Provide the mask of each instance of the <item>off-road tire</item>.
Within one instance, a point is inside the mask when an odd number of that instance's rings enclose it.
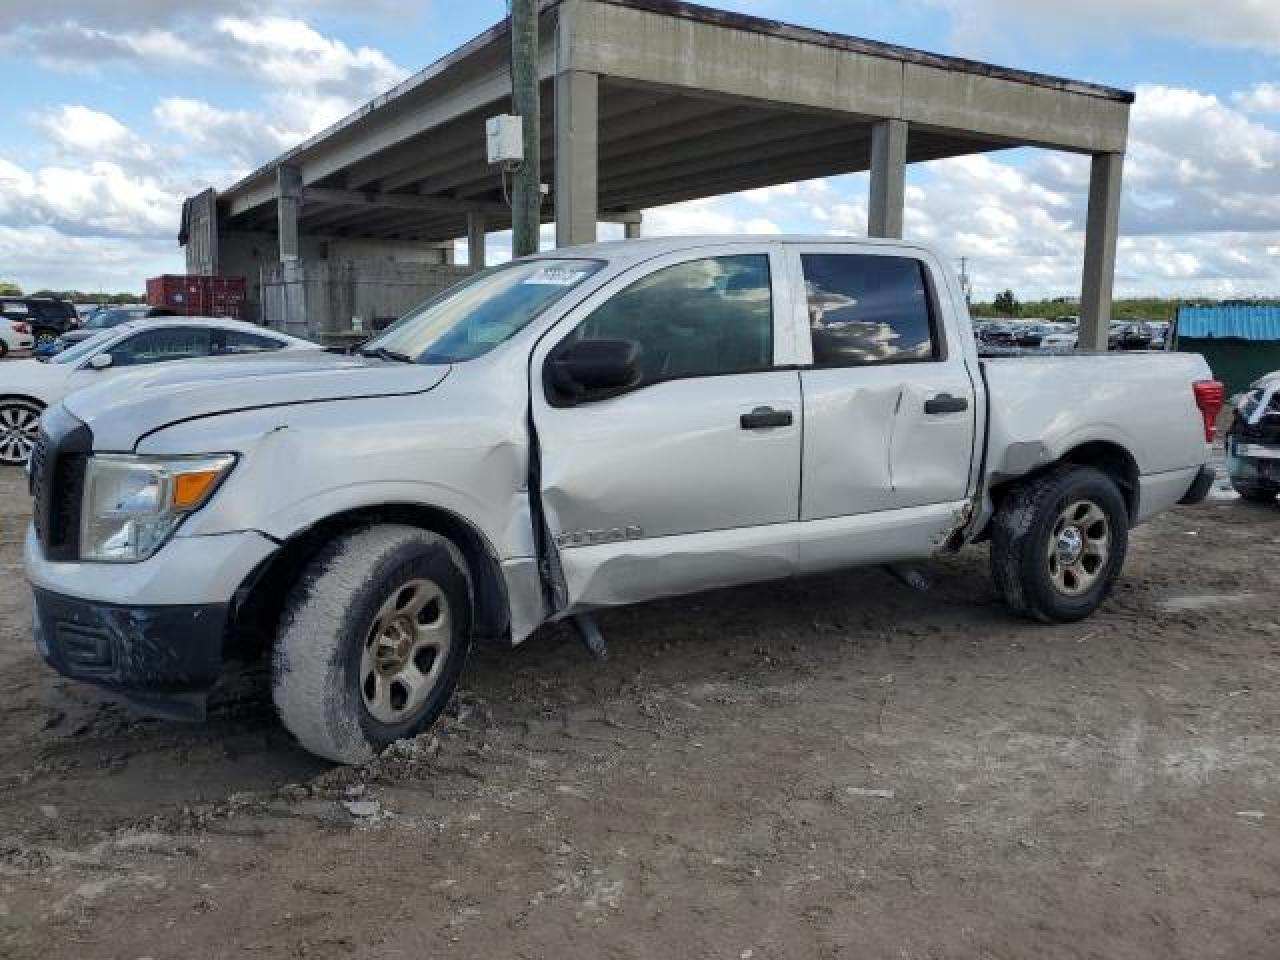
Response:
[[[412,526],[385,524],[361,528],[341,535],[326,545],[304,570],[285,602],[272,657],[272,693],[282,723],[308,751],[340,763],[355,764],[367,762],[396,740],[412,737],[429,727],[444,710],[456,686],[471,645],[472,593],[464,557],[447,538]],[[380,614],[408,584],[429,583],[437,587],[447,603],[449,645],[441,655],[444,662],[424,702],[397,722],[384,722],[373,715],[362,686],[369,678],[362,675],[367,649],[373,649],[372,633]]]
[[[1258,503],[1273,503],[1280,492],[1280,488],[1270,484],[1258,484],[1232,480],[1232,487],[1246,501]]]
[[[1015,485],[1005,496],[993,520],[991,539],[991,572],[999,596],[1010,611],[1046,622],[1076,622],[1091,615],[1108,596],[1124,564],[1130,520],[1127,504],[1115,481],[1096,468],[1064,464]],[[1106,518],[1109,547],[1106,558],[1090,588],[1070,597],[1056,587],[1048,559],[1050,539],[1055,538],[1054,528],[1062,512],[1077,502],[1094,503]]]

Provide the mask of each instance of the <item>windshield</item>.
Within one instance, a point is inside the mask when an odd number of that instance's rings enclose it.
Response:
[[[67,364],[74,363],[97,350],[100,345],[105,342],[105,335],[100,332],[95,334],[49,358],[48,362],[52,364]]]
[[[590,260],[537,260],[512,263],[484,271],[449,289],[411,311],[360,350],[364,354],[408,359],[425,364],[453,363],[479,358],[520,331],[544,310],[602,267],[602,262]]]

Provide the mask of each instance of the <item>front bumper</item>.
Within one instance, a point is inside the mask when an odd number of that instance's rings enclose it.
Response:
[[[80,599],[36,588],[34,592],[33,634],[38,651],[49,664],[65,676],[110,688],[149,712],[185,719],[203,719],[204,696],[217,680],[220,671],[228,608],[226,604],[155,606],[127,606]]]
[[[257,532],[174,538],[149,560],[131,564],[56,562],[46,559],[33,529],[29,528],[25,546],[26,572],[35,593],[35,640],[42,657],[63,675],[114,689],[148,713],[195,720],[203,717],[204,695],[219,676],[228,615],[236,592],[257,567],[277,549],[275,542]]]

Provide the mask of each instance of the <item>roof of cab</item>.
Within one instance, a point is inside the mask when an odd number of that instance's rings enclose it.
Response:
[[[762,234],[758,235],[708,235],[657,237],[594,243],[543,251],[529,259],[572,259],[576,258],[601,259],[613,263],[642,261],[668,253],[710,247],[788,243],[861,246],[890,246],[920,249],[930,249],[927,245],[904,240],[828,235],[790,235]]]

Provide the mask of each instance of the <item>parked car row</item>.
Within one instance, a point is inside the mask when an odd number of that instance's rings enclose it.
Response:
[[[0,325],[9,326],[14,322],[26,324],[36,343],[52,342],[66,332],[75,328],[79,321],[75,305],[67,301],[50,298],[22,297],[0,297]]]
[[[975,326],[980,346],[986,352],[1027,351],[1059,352],[1073,350],[1078,346],[1078,319],[1066,318],[1055,321],[1021,320],[999,321],[976,321]],[[1109,328],[1108,345],[1109,350],[1162,350],[1166,348],[1170,324],[1141,321],[1113,322]]]

